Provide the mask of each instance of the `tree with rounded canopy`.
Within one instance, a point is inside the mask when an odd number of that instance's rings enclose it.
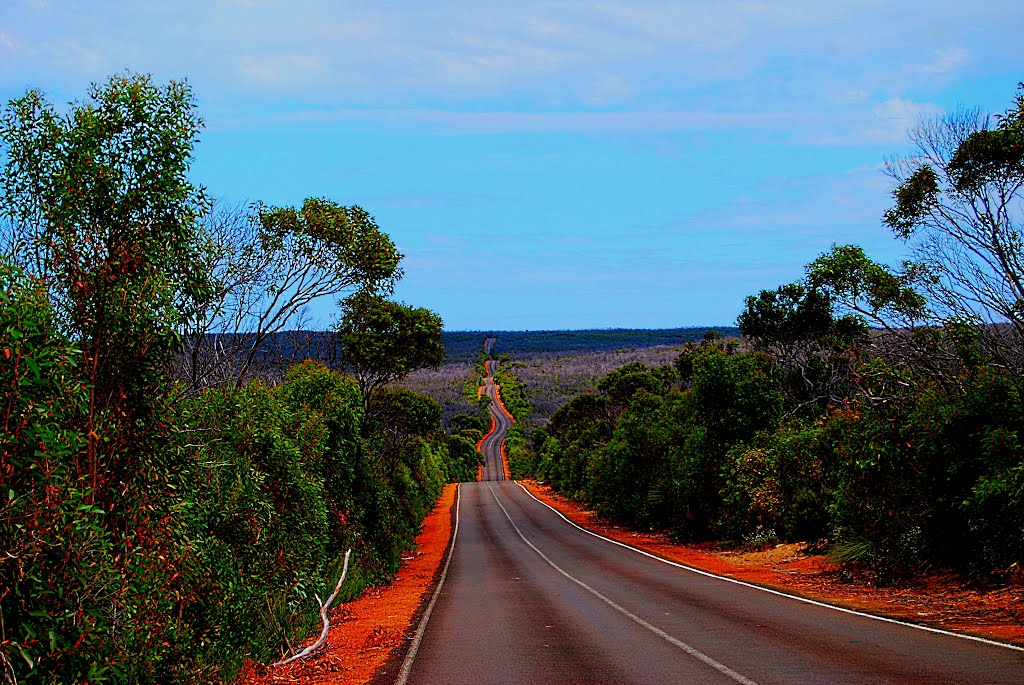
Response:
[[[807,266],[807,285],[817,298],[823,298],[832,306],[838,306],[848,311],[847,317],[840,327],[852,331],[857,322],[866,320],[888,330],[898,327],[909,328],[928,317],[927,301],[913,286],[916,272],[911,264],[906,273],[895,273],[886,266],[868,258],[861,247],[853,245],[834,246]]]
[[[402,257],[390,237],[380,229],[372,216],[358,205],[344,206],[325,198],[307,198],[300,208],[256,206],[249,215],[235,209],[215,207],[207,228],[216,254],[210,267],[216,286],[207,307],[190,321],[185,337],[185,352],[176,371],[196,390],[230,379],[239,388],[252,373],[258,359],[274,346],[267,341],[287,327],[301,327],[304,307],[319,299],[336,296],[357,289],[390,290],[402,273],[398,266]]]
[[[784,373],[783,391],[793,411],[814,410],[824,403],[840,401],[844,393],[847,361],[843,351],[868,337],[868,330],[862,316],[850,313],[835,317],[832,297],[825,289],[812,287],[803,281],[781,286],[774,290],[763,290],[756,296],[747,296],[744,309],[737,321],[740,330],[755,350],[770,353],[780,365]]]
[[[426,308],[416,308],[389,300],[376,293],[364,290],[358,292],[342,301],[344,315],[335,332],[342,349],[341,357],[344,368],[354,376],[359,385],[366,407],[371,407],[371,398],[383,387],[406,377],[411,371],[422,368],[438,368],[446,356],[441,337],[443,323],[441,317]]]

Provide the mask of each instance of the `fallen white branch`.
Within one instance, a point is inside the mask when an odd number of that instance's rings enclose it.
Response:
[[[321,606],[320,614],[323,624],[322,632],[316,642],[294,655],[278,662],[274,663],[273,666],[281,666],[307,657],[314,652],[326,641],[330,627],[330,623],[328,617],[328,611],[331,605],[341,588],[347,574],[351,549],[346,552],[344,559],[343,571],[332,594],[327,598],[326,602],[320,602],[319,597],[317,599]]]

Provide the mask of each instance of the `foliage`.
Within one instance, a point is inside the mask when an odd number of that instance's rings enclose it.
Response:
[[[801,283],[793,283],[781,286],[775,290],[763,290],[756,296],[747,296],[744,310],[738,318],[738,324],[742,334],[777,357],[783,357],[789,348],[800,345],[808,340],[825,342],[835,348],[844,348],[865,335],[863,322],[850,315],[836,319],[833,314],[833,303],[826,293]]]
[[[532,407],[528,398],[525,385],[519,380],[516,371],[521,365],[517,362],[512,362],[507,356],[504,362],[493,365],[493,376],[495,384],[499,386],[499,391],[502,403],[508,411],[517,422],[524,422],[532,411]]]
[[[193,142],[199,126],[189,88],[181,84],[155,87],[148,77],[126,75],[92,87],[88,100],[62,116],[36,91],[10,103],[0,116],[5,169],[1,202],[14,227],[8,250],[43,284],[54,315],[47,337],[73,339],[79,352],[73,378],[87,394],[82,414],[67,417],[66,434],[85,437],[81,449],[56,449],[52,465],[44,451],[36,451],[25,467],[62,480],[51,510],[38,498],[28,500],[32,522],[54,517],[44,527],[63,560],[35,568],[40,591],[22,599],[29,613],[49,610],[44,587],[64,599],[53,602],[59,612],[65,600],[77,603],[46,636],[45,654],[18,679],[33,682],[56,678],[151,680],[180,675],[182,655],[169,646],[183,636],[184,627],[171,617],[189,592],[169,569],[187,566],[171,514],[180,471],[176,452],[168,447],[164,370],[178,347],[178,325],[206,299],[210,279],[200,265],[206,250],[197,219],[205,209],[204,194],[186,179]],[[63,674],[60,659],[77,654],[80,665]],[[79,633],[74,642],[64,642],[68,619]]]
[[[828,302],[834,302],[877,325],[888,328],[895,323],[909,325],[925,316],[925,300],[910,284],[911,276],[895,274],[883,265],[869,259],[860,247],[851,245],[833,246],[831,251],[820,256],[807,267],[808,281],[810,288],[824,295]],[[855,326],[857,321],[851,321],[849,326]]]
[[[1024,524],[1016,494],[1020,492],[1021,453],[1019,446],[1024,410],[1018,378],[991,365],[964,369],[952,385],[920,380],[901,400],[838,415],[829,422],[847,463],[830,513],[839,538],[858,538],[870,543],[868,560],[885,576],[901,575],[935,563],[979,573],[1008,567],[1024,558]],[[876,373],[895,373],[880,366]]]
[[[194,143],[201,125],[189,86],[175,82],[158,88],[149,77],[130,74],[111,77],[104,85],[93,84],[86,101],[73,104],[68,114],[60,115],[39,91],[29,91],[23,98],[12,100],[0,115],[0,137],[5,171],[0,186],[4,213],[13,218],[15,232],[4,247],[32,274],[47,283],[61,329],[92,336],[98,311],[129,292],[175,323],[201,303],[209,286],[206,273],[191,267],[203,257],[197,221],[208,207],[204,192],[186,179]],[[131,311],[120,313],[130,321]]]
[[[114,661],[109,650],[99,659],[95,655],[111,626],[104,600],[112,581],[108,564],[97,564],[109,554],[109,543],[103,534],[102,510],[88,502],[88,480],[76,468],[77,457],[84,450],[85,436],[79,427],[87,408],[88,395],[77,374],[78,351],[54,330],[51,312],[43,286],[6,262],[0,261],[0,414],[0,480],[4,485],[0,509],[0,625],[5,626],[0,642],[5,680],[10,674],[24,682],[46,682],[28,675],[33,671],[61,674],[69,681],[103,682],[111,677]]]
[[[531,460],[535,474],[569,496],[582,497],[602,512],[635,524],[665,526],[684,537],[705,537],[713,533],[720,497],[720,472],[730,446],[750,440],[758,431],[775,428],[781,413],[782,401],[775,367],[767,356],[754,353],[738,354],[732,345],[710,336],[703,345],[685,348],[676,367],[688,389],[666,388],[663,379],[642,364],[629,364],[608,374],[597,384],[604,394],[582,393],[554,412],[545,428],[536,432]]]
[[[991,118],[975,109],[961,109],[944,116],[921,121],[910,133],[913,150],[910,155],[888,161],[886,171],[895,182],[893,207],[885,214],[884,221],[912,249],[914,282],[928,295],[933,312],[939,320],[964,319],[976,325],[984,323],[1009,323],[1018,337],[1024,329],[1024,277],[1019,204],[1024,183],[1024,130],[1021,126],[1021,94],[993,128]],[[991,352],[1019,370],[1022,360],[999,328],[987,328],[983,340]]]
[[[208,205],[203,192],[186,177],[199,120],[187,85],[155,86],[147,76],[115,76],[61,116],[36,91],[12,102],[0,115],[5,170],[0,201],[9,221],[0,262],[0,542],[0,664],[5,680],[22,683],[158,683],[230,681],[245,655],[265,659],[279,654],[317,620],[314,595],[336,581],[341,550],[351,545],[359,561],[344,590],[349,596],[392,576],[446,480],[473,469],[468,441],[439,432],[439,411],[433,401],[404,393],[380,421],[367,419],[357,383],[319,364],[292,367],[277,388],[257,382],[184,395],[166,375],[184,329],[206,314],[224,284],[200,220]],[[371,287],[393,278],[399,256],[365,211],[309,200],[301,210],[263,210],[261,240],[288,265],[295,280],[274,283],[268,297],[286,299],[320,278]],[[394,465],[379,459],[385,428],[408,436]],[[323,274],[340,263],[343,273]]]
[[[644,392],[655,395],[661,394],[664,390],[662,381],[643,364],[639,362],[632,362],[606,375],[598,384],[598,390],[607,395],[613,405],[620,407],[627,405],[637,393]]]
[[[209,275],[195,264],[203,262],[204,244],[197,219],[206,209],[205,193],[187,180],[193,142],[201,125],[189,87],[173,82],[161,89],[144,76],[124,75],[92,87],[87,102],[75,104],[67,115],[59,115],[37,90],[9,103],[0,116],[0,135],[6,160],[0,202],[19,230],[13,252],[47,286],[59,329],[77,342],[82,352],[81,369],[88,383],[90,396],[86,425],[90,499],[109,512],[122,500],[103,496],[131,478],[131,452],[160,437],[154,429],[154,399],[161,396],[162,373],[178,347],[179,325],[205,301],[210,287]]]
[[[730,450],[723,468],[723,505],[719,522],[722,534],[735,540],[752,539],[768,534],[781,540],[819,540],[830,535],[828,509],[834,499],[840,465],[833,445],[822,422],[808,424],[798,421],[778,427],[777,431],[760,433],[748,444],[738,446]]]
[[[406,377],[413,370],[426,367],[437,368],[444,359],[444,350],[441,340],[442,319],[429,310],[396,303],[368,291],[360,291],[343,301],[344,316],[337,329],[338,339],[342,346],[342,360],[345,367],[352,372],[358,382],[365,404],[369,406],[371,397],[383,386]]]
[[[255,371],[254,365],[267,358],[278,336],[288,325],[302,327],[305,307],[315,300],[335,296],[355,288],[390,290],[401,274],[398,264],[402,256],[368,212],[359,206],[344,206],[325,198],[308,198],[300,208],[255,206],[251,211],[216,204],[205,226],[213,250],[207,267],[215,284],[203,309],[187,321],[184,337],[185,351],[179,358],[176,371],[194,391],[229,380],[239,387]],[[303,350],[333,363],[334,340],[308,335],[306,341],[324,348]]]
[[[632,365],[608,375],[598,385],[610,394],[624,386],[631,389],[617,401],[605,394],[581,393],[554,413],[544,428],[535,429],[531,453],[522,459],[525,469],[566,495],[581,499],[605,514],[632,525],[662,527],[685,539],[724,538],[739,542],[771,540],[830,540],[838,559],[867,564],[881,583],[937,564],[975,574],[1005,574],[1024,558],[1024,522],[1019,507],[1024,471],[1020,438],[1024,413],[1019,379],[1012,373],[965,354],[958,372],[938,380],[929,369],[895,367],[876,357],[858,361],[849,369],[865,395],[829,407],[817,418],[783,420],[778,370],[769,358],[759,353],[735,353],[714,341],[684,350],[678,365],[687,389],[657,390],[620,382],[646,372]],[[966,336],[962,344],[970,347],[970,331],[950,331],[950,336]]]
[[[381,449],[379,456],[383,465],[387,468],[392,466],[417,445],[419,441],[434,433],[441,431],[441,405],[431,398],[403,388],[384,388],[372,397],[368,412],[374,432],[380,439]]]
[[[862,318],[851,313],[836,318],[832,298],[820,289],[798,282],[781,286],[775,290],[763,290],[756,296],[747,296],[744,310],[738,318],[739,329],[754,349],[771,354],[780,366],[783,374],[783,391],[789,413],[811,416],[847,395],[848,349],[868,340],[868,332]]]

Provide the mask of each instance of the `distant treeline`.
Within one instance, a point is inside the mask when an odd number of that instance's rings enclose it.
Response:
[[[532,331],[446,331],[441,334],[448,363],[475,361],[482,348],[482,341],[487,338],[497,338],[496,351],[519,358],[537,353],[554,353],[642,348],[669,345],[679,345],[702,340],[710,330],[726,337],[738,337],[739,329],[733,326],[697,327],[658,329],[599,329]],[[288,364],[311,358],[333,366],[341,356],[341,349],[331,331],[283,331],[269,336],[261,347],[257,359],[266,365],[281,362]],[[210,335],[209,339],[215,343],[220,338],[231,337]]]
[[[455,331],[442,333],[449,361],[459,361],[473,358],[480,350],[481,340],[487,337],[497,338],[496,352],[519,357],[533,353],[607,350],[651,347],[665,345],[683,345],[689,341],[700,341],[708,332],[713,330],[726,337],[739,336],[739,328],[730,326],[658,329],[604,329],[525,331]]]

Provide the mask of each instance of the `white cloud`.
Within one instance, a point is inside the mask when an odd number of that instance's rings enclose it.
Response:
[[[907,142],[907,132],[922,118],[942,114],[944,108],[931,103],[919,102],[897,97],[879,101],[855,103],[828,117],[817,116],[800,137],[807,143],[818,145],[860,146],[865,145],[897,145]]]
[[[874,107],[873,112],[876,118],[875,125],[869,128],[879,142],[897,142],[906,141],[906,132],[924,117],[937,115],[942,113],[942,108],[934,104],[917,102],[899,98],[891,98]]]
[[[930,74],[945,74],[955,70],[964,65],[969,60],[969,54],[967,50],[958,47],[942,51],[937,54],[935,60],[920,67],[922,72]]]
[[[211,119],[240,120],[268,104],[298,108],[342,118],[373,110],[403,125],[422,112],[424,125],[476,130],[566,130],[578,124],[585,130],[688,130],[776,126],[780,134],[800,139],[889,141],[901,137],[908,117],[899,104],[925,100],[967,63],[1000,63],[1008,70],[1024,65],[1006,34],[1024,19],[1024,6],[1016,10],[997,0],[978,0],[969,7],[950,1],[838,0],[826,3],[799,0],[723,0],[714,3],[672,0],[605,0],[594,4],[537,0],[503,3],[439,0],[431,3],[294,0],[288,4],[253,0],[181,0],[178,4],[53,2],[50,7],[24,0],[0,12],[0,49],[11,47],[1,39],[17,36],[20,55],[0,65],[0,89],[9,93],[25,88],[27,75],[35,84],[79,93],[84,83],[123,68],[152,72],[161,78],[189,77]]]
[[[278,87],[316,82],[322,79],[325,67],[321,60],[314,56],[302,54],[286,54],[280,55],[241,58],[238,63],[238,70],[243,79],[260,87]]]

